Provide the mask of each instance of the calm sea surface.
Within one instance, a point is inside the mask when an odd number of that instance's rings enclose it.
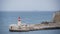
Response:
[[[42,30],[36,31],[24,32],[10,32],[9,29],[9,25],[12,24],[17,24],[18,20],[17,19],[20,15],[22,23],[31,24],[37,24],[42,22],[43,21],[52,21],[53,17],[53,13],[55,12],[0,12],[0,34],[60,34],[60,29],[52,30]]]

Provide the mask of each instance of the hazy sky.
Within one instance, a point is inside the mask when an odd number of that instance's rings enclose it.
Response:
[[[60,5],[59,7],[60,0],[0,0],[0,11],[55,11],[60,10]]]

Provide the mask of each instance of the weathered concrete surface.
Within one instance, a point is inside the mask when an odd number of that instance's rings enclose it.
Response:
[[[51,23],[47,24],[36,24],[32,26],[30,25],[29,27],[25,27],[19,28],[20,27],[15,27],[11,29],[8,30],[10,31],[16,31],[14,32],[18,31],[16,32],[20,31],[18,32],[30,31],[41,30],[45,30],[56,29],[60,29],[60,23]]]

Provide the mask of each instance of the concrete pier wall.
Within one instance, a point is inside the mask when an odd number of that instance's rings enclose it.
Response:
[[[51,29],[60,29],[60,11],[53,14],[55,14],[53,21],[54,22],[42,22],[42,24],[32,24],[26,25],[28,24],[24,25],[24,24],[20,26],[16,25],[14,25],[10,26],[9,30],[12,31],[12,30],[15,31],[13,30],[18,31],[29,31],[38,30]]]

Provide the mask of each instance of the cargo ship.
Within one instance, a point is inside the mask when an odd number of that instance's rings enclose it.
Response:
[[[54,21],[50,22],[45,21],[47,22],[43,22],[40,24],[25,24],[21,23],[21,19],[22,18],[18,17],[18,23],[16,24],[11,24],[9,27],[9,31],[12,32],[26,32],[39,30],[45,30],[56,29],[60,29],[60,11],[56,12],[53,14],[53,20]]]

